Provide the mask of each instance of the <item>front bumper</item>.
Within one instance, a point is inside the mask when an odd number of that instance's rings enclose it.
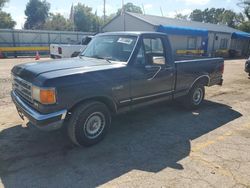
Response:
[[[67,113],[67,110],[63,110],[55,112],[48,114],[42,114],[38,112],[32,108],[24,102],[22,100],[13,90],[11,93],[12,100],[16,106],[16,107],[21,118],[22,118],[22,114],[23,115],[33,124],[37,127],[43,130],[55,130],[61,128],[62,126]]]

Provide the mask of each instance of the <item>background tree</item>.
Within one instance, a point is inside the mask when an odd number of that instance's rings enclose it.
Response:
[[[250,33],[250,21],[244,21],[246,22],[241,22],[243,23],[239,24],[238,28],[239,30],[244,31]]]
[[[243,22],[244,21],[244,17],[242,13],[237,13],[231,10],[227,10],[223,8],[216,8],[218,9],[213,8],[209,9],[208,8],[204,10],[195,9],[190,15],[189,18],[193,21],[197,21],[205,23],[222,24],[226,25],[230,27],[237,28],[239,24]]]
[[[194,21],[203,22],[204,20],[204,18],[203,11],[198,9],[196,9],[192,11],[189,17],[192,21]]]
[[[74,25],[76,30],[79,31],[88,32],[92,31],[93,32],[97,32],[99,29],[99,21],[98,16],[92,13],[92,8],[89,7],[84,5],[84,4],[79,3],[75,6],[74,7]]]
[[[236,13],[231,10],[225,10],[223,14],[221,14],[219,19],[221,24],[223,24],[233,28],[237,28],[237,26],[243,22],[244,22],[244,17],[242,13]]]
[[[0,28],[3,29],[10,29],[15,28],[13,27],[17,24],[16,23],[12,18],[10,14],[3,11],[2,10],[2,9],[7,1],[8,0],[0,0]]]
[[[249,21],[250,19],[250,0],[240,0],[238,4],[239,6],[243,8],[243,11],[244,13],[248,19]]]
[[[221,16],[224,12],[225,10],[224,8],[220,8],[216,9],[214,8],[208,9],[208,8],[204,10],[203,13],[203,22],[207,23],[211,23],[216,24],[220,23]]]
[[[7,1],[8,3],[8,0],[0,0],[0,8],[1,10]]]
[[[58,13],[56,14],[50,14],[49,18],[46,21],[44,25],[43,29],[52,30],[71,31],[73,30],[73,24],[70,20],[65,18],[64,16]]]
[[[139,13],[142,14],[143,13],[141,7],[140,7],[136,5],[133,5],[135,4],[128,2],[130,3],[126,3],[124,6],[124,11],[129,12],[135,13]],[[120,14],[122,10],[121,7],[119,10],[118,8],[117,14]]]
[[[49,15],[50,4],[44,0],[45,1],[35,0],[31,0],[27,3],[26,7],[25,14],[27,17],[24,26],[25,29],[42,29]]]
[[[14,22],[10,14],[2,11],[0,11],[0,28],[3,29],[10,29],[14,28],[14,27],[16,24],[15,20]]]
[[[112,14],[106,16],[105,19],[105,23],[104,21],[104,17],[103,16],[99,17],[99,22],[101,27],[102,26],[106,24],[112,20],[117,14],[116,13],[112,13]]]
[[[182,13],[177,13],[175,16],[176,19],[184,20],[188,20],[188,15],[180,14]]]
[[[238,25],[238,29],[239,29],[246,32],[250,32],[250,0],[239,0],[238,6],[239,5],[242,9],[243,7],[243,12],[245,20],[244,20]]]

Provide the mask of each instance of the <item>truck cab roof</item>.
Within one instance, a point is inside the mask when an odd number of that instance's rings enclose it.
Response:
[[[139,31],[120,31],[116,32],[109,32],[101,33],[95,36],[99,36],[112,35],[131,35],[135,36],[146,35],[167,35],[164,33],[159,32],[155,32]]]

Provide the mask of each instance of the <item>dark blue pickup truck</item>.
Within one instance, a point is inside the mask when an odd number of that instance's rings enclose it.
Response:
[[[89,146],[95,144],[103,138],[109,129],[112,115],[157,102],[179,98],[183,101],[184,105],[189,108],[195,108],[201,105],[205,94],[204,86],[222,85],[223,79],[224,60],[220,58],[174,61],[173,53],[167,35],[162,33],[136,32],[117,32],[115,33],[107,33],[96,35],[81,55],[78,57],[70,59],[29,63],[15,66],[12,70],[13,88],[11,95],[14,102],[21,117],[27,117],[31,123],[42,129],[49,130],[58,129],[65,126],[67,127],[69,137],[75,144],[80,145]]]

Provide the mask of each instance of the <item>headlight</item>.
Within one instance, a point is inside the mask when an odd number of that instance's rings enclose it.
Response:
[[[33,99],[43,104],[52,104],[56,103],[56,95],[55,88],[38,88],[40,87],[33,86],[32,89],[32,95]]]

